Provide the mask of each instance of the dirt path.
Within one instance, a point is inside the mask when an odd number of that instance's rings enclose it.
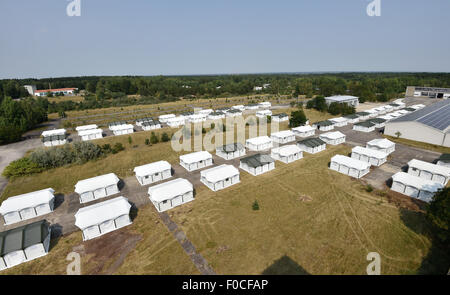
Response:
[[[214,275],[216,274],[212,268],[209,265],[205,258],[201,254],[197,253],[194,246],[182,230],[178,228],[177,223],[173,222],[169,215],[165,212],[161,212],[163,213],[159,213],[160,218],[169,230],[174,236],[180,244],[184,250],[191,259],[194,264],[201,273],[203,275]]]

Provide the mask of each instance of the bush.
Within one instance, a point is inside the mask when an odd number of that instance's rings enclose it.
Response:
[[[215,127],[215,123],[211,123],[211,129],[214,129]]]
[[[206,132],[206,130],[203,126],[202,130],[202,134],[205,134]]]
[[[112,149],[110,144],[105,144],[101,146],[101,149],[104,154],[108,154],[112,152]]]
[[[151,133],[150,142],[153,144],[155,144],[159,142],[159,139],[157,135],[153,132]]]
[[[132,142],[132,138],[130,135],[128,138],[128,142],[131,146]]]
[[[40,167],[50,169],[48,168],[53,168],[63,166],[72,163],[74,160],[75,156],[74,152],[70,146],[67,144],[62,147],[54,147],[47,149],[41,148],[31,153],[29,158]]]
[[[255,200],[252,205],[252,210],[256,211],[259,210],[259,205],[257,200]]]
[[[125,149],[122,144],[118,142],[119,143],[115,143],[112,149],[112,153],[115,154],[119,152],[124,150]]]
[[[150,141],[147,137],[145,140],[145,145],[149,145],[150,143]]]
[[[35,163],[28,158],[22,158],[12,162],[6,167],[5,168],[2,174],[6,177],[11,177],[27,175],[41,172],[45,169],[40,167],[39,166],[39,165]]]
[[[73,145],[74,154],[75,162],[82,163],[99,158],[102,154],[102,150],[99,146],[94,144],[90,142],[85,142],[81,141],[83,142],[75,142]]]
[[[436,229],[436,234],[439,240],[445,244],[449,245],[450,239],[450,187],[447,187],[436,192],[428,206],[426,215]]]
[[[365,189],[367,192],[372,192],[373,191],[373,187],[369,184],[368,184]]]
[[[307,119],[305,114],[304,113],[303,109],[300,109],[300,110],[292,112],[289,121],[289,127],[292,128],[304,125],[306,123]]]
[[[166,142],[170,141],[170,138],[166,132],[164,132],[163,134],[162,132],[161,140],[162,142]]]

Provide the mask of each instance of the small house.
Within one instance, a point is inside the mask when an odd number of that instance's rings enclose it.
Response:
[[[160,115],[159,117],[159,121],[162,123],[167,123],[168,120],[176,117],[176,115],[174,114],[167,114],[163,115]]]
[[[355,114],[359,117],[359,121],[363,121],[369,119],[370,115],[370,113],[366,112],[356,112]]]
[[[134,132],[134,128],[133,125],[129,124],[122,124],[124,125],[119,125],[113,126],[110,128],[115,136],[127,134],[130,134]]]
[[[271,149],[271,157],[276,160],[278,160],[287,164],[303,158],[303,154],[302,150],[296,145],[295,144],[291,145],[287,145]]]
[[[87,179],[78,181],[75,187],[75,192],[79,194],[80,203],[85,203],[119,193],[119,179],[113,172],[108,174],[102,175]]]
[[[336,117],[338,118],[333,118],[328,120],[331,121],[335,127],[342,127],[347,125],[349,120],[347,118],[341,117]]]
[[[355,114],[350,114],[343,117],[348,120],[347,122],[351,124],[353,124],[359,122],[359,116]]]
[[[261,110],[256,112],[256,117],[261,118],[267,118],[265,117],[270,116],[272,115],[272,111],[265,109],[266,110]]]
[[[103,138],[103,130],[101,129],[90,129],[88,130],[83,130],[78,132],[78,135],[81,137],[82,141],[85,141],[98,139]]]
[[[170,164],[166,161],[158,161],[152,163],[140,166],[135,167],[134,170],[136,177],[138,181],[141,185],[145,185],[167,179],[172,177],[172,168]]]
[[[161,129],[161,123],[157,120],[153,120],[155,121],[149,121],[143,122],[141,126],[144,131],[148,131],[157,129]]]
[[[313,127],[321,131],[329,131],[334,129],[334,125],[331,121],[327,120],[323,121],[321,121],[319,122],[313,123],[312,127]]]
[[[210,113],[207,117],[207,119],[212,120],[220,120],[225,118],[225,114],[222,112],[214,112]]]
[[[380,138],[378,139],[374,139],[368,142],[367,142],[366,146],[367,148],[376,150],[381,151],[385,153],[390,154],[395,151],[395,143],[384,138]]]
[[[443,188],[443,185],[437,182],[430,180],[415,176],[411,174],[403,172],[398,172],[392,176],[392,183],[391,190],[395,191],[413,198],[416,198],[426,202],[430,202],[435,193],[439,190]]]
[[[272,121],[277,122],[284,122],[289,120],[289,116],[285,113],[279,113],[281,114],[276,114],[271,116]]]
[[[240,165],[239,167],[245,171],[255,176],[268,172],[274,169],[275,169],[275,160],[271,157],[269,155],[263,154],[255,154],[241,159],[240,161]]]
[[[375,128],[381,128],[385,127],[385,124],[387,120],[382,118],[376,117],[378,118],[374,118],[367,120],[367,121],[375,125]]]
[[[439,183],[445,186],[448,182],[450,178],[450,168],[448,167],[442,166],[427,162],[415,159],[408,162],[408,173],[415,176],[428,180],[431,180]]]
[[[239,170],[232,165],[223,164],[219,166],[200,171],[200,181],[213,191],[217,191],[223,189],[240,182],[240,175]]]
[[[357,146],[352,149],[351,158],[352,158],[366,162],[370,163],[370,164],[375,166],[379,166],[383,164],[387,161],[387,158],[388,154],[384,152],[359,146]]]
[[[366,132],[371,132],[375,130],[375,124],[372,123],[368,121],[362,121],[364,122],[355,123],[353,126],[353,130],[357,131]]]
[[[167,119],[166,124],[170,127],[175,128],[180,126],[185,125],[186,120],[184,116],[179,116],[175,117],[172,117]]]
[[[183,155],[180,156],[180,165],[189,171],[192,171],[204,168],[205,167],[213,165],[213,161],[212,156],[209,152],[205,151],[197,151],[199,152],[195,152]]]
[[[319,138],[306,138],[308,139],[304,139],[297,142],[297,146],[303,151],[313,154],[320,152],[326,149],[326,142],[322,140]]]
[[[270,149],[273,146],[272,141],[268,136],[259,136],[261,137],[256,137],[247,139],[246,142],[246,146],[249,150],[256,151],[261,151]]]
[[[226,160],[229,160],[243,156],[246,154],[245,147],[240,143],[231,143],[233,144],[229,144],[221,146],[216,148],[216,155]]]
[[[75,131],[76,130],[79,134],[80,131],[90,130],[92,129],[96,129],[99,127],[95,124],[91,124],[89,125],[85,125],[76,127]]]
[[[272,141],[281,144],[283,144],[295,141],[295,134],[290,130],[286,130],[277,132],[271,134],[271,137]]]
[[[225,113],[226,117],[233,117],[242,116],[242,114],[243,114],[241,110],[237,109],[233,109],[229,110],[226,114]]]
[[[303,137],[307,137],[312,136],[316,133],[315,132],[316,129],[308,125],[304,125],[306,126],[302,126],[296,127],[291,129],[294,133],[296,136]]]
[[[345,142],[346,136],[346,135],[338,131],[334,131],[336,132],[330,132],[324,133],[319,135],[319,138],[328,144],[333,145],[337,145]]]
[[[45,146],[49,147],[52,146],[64,145],[67,142],[66,137],[67,139],[66,129],[57,129],[53,130],[49,130],[42,132],[42,140]]]
[[[150,186],[148,189],[149,198],[159,213],[183,204],[194,200],[194,192],[193,185],[187,180],[182,178],[178,178],[173,180],[159,184],[154,186]]]

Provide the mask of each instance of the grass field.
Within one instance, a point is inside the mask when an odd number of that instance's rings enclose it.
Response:
[[[415,141],[402,138],[393,137],[393,136],[384,135],[382,136],[394,142],[404,144],[410,146],[424,149],[441,153],[450,153],[450,148],[442,146],[430,144],[422,142]]]

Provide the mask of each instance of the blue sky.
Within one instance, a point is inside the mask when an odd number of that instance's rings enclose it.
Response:
[[[344,71],[450,71],[450,27],[448,23],[449,0],[381,0],[381,17],[368,17],[365,10],[370,0],[291,0],[268,1],[239,0],[160,0],[81,0],[81,16],[67,17],[66,6],[71,2],[66,0],[0,0],[0,78],[49,77],[96,75],[151,75],[278,72]]]

